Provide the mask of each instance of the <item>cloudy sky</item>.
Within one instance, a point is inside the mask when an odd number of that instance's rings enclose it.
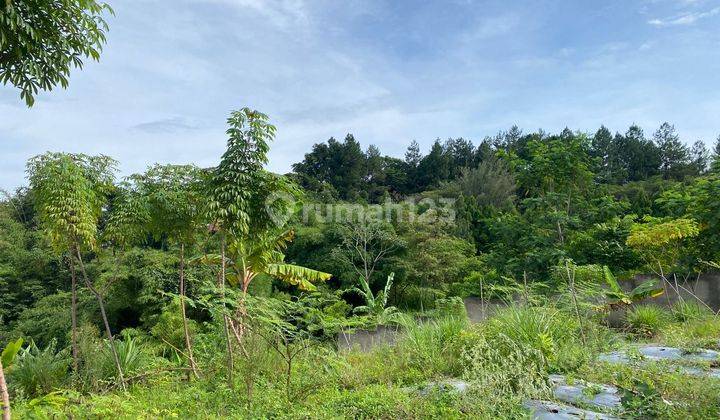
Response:
[[[224,121],[230,110],[248,105],[269,114],[279,131],[272,149],[270,170],[285,172],[315,143],[352,132],[363,145],[375,144],[386,154],[401,156],[410,141],[416,138],[426,149],[435,138],[464,137],[476,141],[516,124],[528,132],[540,128],[553,132],[566,127],[591,132],[603,124],[620,131],[637,122],[650,134],[665,120],[674,123],[685,142],[703,139],[710,145],[720,133],[720,0],[557,0],[499,1],[219,0],[109,0],[116,13],[107,20],[111,28],[101,61],[72,74],[70,88],[40,95],[33,109],[27,109],[12,86],[0,87],[0,188],[11,189],[24,184],[24,162],[31,156],[49,150],[107,154],[120,160],[123,175],[142,170],[153,162],[214,165],[225,148]]]

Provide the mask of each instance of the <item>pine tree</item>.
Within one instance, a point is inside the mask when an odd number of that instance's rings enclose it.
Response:
[[[660,151],[661,163],[660,168],[664,179],[677,178],[681,176],[683,167],[688,163],[689,157],[689,153],[688,149],[680,140],[675,131],[675,127],[665,121],[654,134],[654,142]]]

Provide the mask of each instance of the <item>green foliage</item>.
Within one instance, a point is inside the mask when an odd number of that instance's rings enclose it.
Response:
[[[388,298],[390,290],[393,284],[394,273],[390,273],[387,278],[387,280],[383,290],[378,293],[377,296],[373,293],[366,279],[360,275],[359,282],[362,288],[362,289],[356,287],[351,289],[360,295],[365,301],[365,305],[354,307],[353,312],[360,314],[371,314],[380,318],[386,318],[398,309],[391,306],[387,307]]]
[[[126,333],[124,333],[122,339],[115,339],[115,346],[119,359],[122,370],[125,374],[132,374],[138,372],[147,365],[147,357],[144,353],[137,339]],[[101,369],[105,373],[105,377],[110,378],[117,372],[111,349],[109,342],[104,341],[101,351],[102,356]]]
[[[171,353],[176,349],[181,349],[185,347],[182,316],[180,311],[178,302],[174,301],[163,309],[160,315],[156,319],[155,323],[150,329],[150,334],[159,340],[162,341],[166,350]],[[188,320],[188,326],[190,337],[194,336],[198,329],[197,323],[193,320]]]
[[[665,310],[658,306],[654,305],[638,305],[629,310],[626,316],[626,322],[628,326],[633,333],[648,337],[654,336],[662,330],[669,322],[669,315]]]
[[[440,298],[435,301],[435,308],[433,313],[441,317],[452,317],[460,319],[467,319],[467,311],[463,300],[460,297],[454,296],[447,298]]]
[[[501,310],[486,323],[482,329],[485,336],[491,341],[498,337],[506,337],[511,341],[521,347],[527,347],[537,350],[543,358],[543,363],[547,363],[549,370],[562,372],[574,369],[588,361],[592,354],[606,344],[591,342],[586,346],[583,342],[579,323],[577,319],[568,312],[564,312],[552,307],[522,307],[513,305]],[[601,337],[600,330],[591,334],[587,334],[595,339]]]
[[[664,293],[664,288],[658,284],[657,280],[649,280],[642,283],[629,292],[625,292],[619,285],[609,267],[603,265],[603,276],[608,288],[605,292],[606,297],[610,306],[623,305],[628,305],[645,299],[658,297]]]
[[[36,302],[34,306],[26,309],[20,313],[19,317],[14,325],[14,334],[27,337],[31,337],[33,341],[41,346],[46,346],[55,341],[62,347],[69,344],[68,332],[70,323],[70,293],[63,292],[45,297]]]
[[[0,324],[9,325],[15,321],[23,310],[31,306],[39,299],[53,293],[65,283],[67,273],[59,266],[59,262],[53,256],[40,233],[29,229],[16,217],[13,204],[0,201],[0,296]]]
[[[57,351],[57,344],[54,340],[43,349],[38,348],[33,341],[19,353],[9,377],[10,384],[26,395],[32,397],[43,395],[52,391],[64,384],[67,379],[70,362],[69,351],[66,349]]]
[[[39,90],[51,90],[59,83],[64,89],[68,86],[71,67],[83,67],[83,57],[98,61],[108,28],[103,18],[103,14],[108,13],[112,14],[112,10],[107,4],[93,0],[55,0],[39,2],[24,0],[12,0],[4,3],[0,8],[0,54],[3,58],[0,62],[0,80],[5,84],[11,84],[19,89],[21,98],[31,107],[34,102],[34,98]]]
[[[263,171],[263,167],[268,161],[269,144],[273,139],[277,128],[269,123],[269,116],[246,107],[238,111],[233,111],[227,121],[229,127],[226,132],[228,136],[227,149],[211,176],[210,185],[209,209],[211,216],[218,223],[217,227],[236,237],[242,237],[250,232],[266,230],[272,222],[265,210],[266,203],[272,194],[279,190],[279,186],[287,186],[280,178]]]
[[[113,186],[114,173],[117,162],[106,156],[89,156],[81,154],[48,153],[31,158],[27,165],[28,176],[34,195],[35,205],[42,228],[49,238],[56,252],[60,253],[78,246],[94,249],[96,245],[97,227],[103,205]]]
[[[431,319],[427,321],[417,321],[410,319],[406,319],[402,322],[405,336],[398,344],[400,351],[404,353],[409,367],[421,370],[428,377],[440,375],[458,375],[462,372],[460,356],[462,349],[462,332],[467,326],[467,319],[449,316],[436,319]]]
[[[481,418],[523,418],[527,415],[520,407],[521,403],[528,398],[541,398],[550,395],[550,389],[546,381],[546,364],[544,354],[533,346],[528,346],[505,335],[498,335],[489,340],[482,336],[463,351],[462,358],[465,369],[463,376],[472,384],[469,397],[481,413]]]
[[[0,360],[3,367],[7,369],[12,365],[17,355],[21,349],[24,341],[22,338],[16,340],[7,344],[0,354]]]

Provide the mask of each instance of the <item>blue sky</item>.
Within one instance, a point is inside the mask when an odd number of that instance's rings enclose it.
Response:
[[[435,138],[464,137],[476,141],[516,124],[526,131],[571,129],[593,132],[603,123],[616,132],[636,122],[650,135],[664,121],[673,122],[686,143],[701,139],[710,145],[720,132],[720,0],[493,1],[219,0],[109,0],[117,15],[109,18],[108,42],[101,59],[72,74],[70,88],[41,94],[32,110],[25,107],[12,87],[0,87],[0,188],[11,189],[24,184],[24,164],[29,157],[48,150],[107,154],[120,160],[123,176],[157,162],[214,165],[225,148],[225,119],[230,110],[246,106],[268,112],[279,131],[271,152],[270,170],[284,172],[317,142],[351,133],[365,146],[375,143],[384,153],[399,156],[414,138],[426,149]]]

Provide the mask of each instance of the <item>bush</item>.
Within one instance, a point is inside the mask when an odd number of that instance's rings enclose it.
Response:
[[[639,305],[632,308],[626,315],[626,323],[631,332],[646,337],[652,337],[659,333],[661,329],[668,325],[669,321],[669,317],[667,312],[659,306],[651,305]]]
[[[71,361],[68,349],[57,351],[57,342],[52,340],[48,346],[40,350],[33,341],[24,349],[18,355],[9,376],[9,383],[15,388],[27,396],[34,397],[47,394],[64,384],[68,376],[68,371]]]
[[[446,294],[440,290],[426,287],[415,286],[407,287],[400,296],[394,296],[399,299],[395,306],[409,310],[429,310],[435,308],[435,302],[439,299],[445,298]]]
[[[173,302],[165,307],[154,325],[150,330],[151,335],[163,342],[162,348],[171,354],[176,353],[175,349],[185,349],[185,339],[183,322],[181,310],[179,302]],[[188,328],[190,336],[193,337],[197,329],[197,324],[194,320],[188,319]]]

